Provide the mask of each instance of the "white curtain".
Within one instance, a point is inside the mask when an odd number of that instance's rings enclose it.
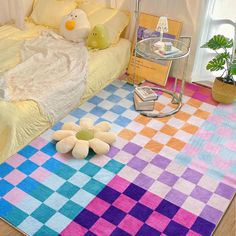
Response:
[[[0,0],[0,25],[6,24],[7,23],[14,22],[18,28],[23,29],[24,27],[24,15],[25,17],[24,1],[22,0]]]

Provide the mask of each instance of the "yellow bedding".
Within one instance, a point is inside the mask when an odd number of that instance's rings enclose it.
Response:
[[[41,113],[35,101],[26,101],[6,102],[0,101],[0,163],[2,162],[15,153],[52,125]],[[122,38],[118,43],[118,44],[104,50],[98,51],[91,51],[90,54],[89,65],[86,89],[81,101],[81,103],[86,100],[122,74],[125,70],[128,63],[130,51],[130,42]],[[27,23],[27,31],[21,31],[12,26],[4,26],[0,27],[0,75],[20,62],[20,57],[19,50],[23,41],[37,36],[45,28],[41,26],[37,26],[31,23]]]

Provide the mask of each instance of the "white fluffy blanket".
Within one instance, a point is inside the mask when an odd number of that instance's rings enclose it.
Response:
[[[88,56],[88,52],[86,48],[83,44],[73,43],[65,40],[57,34],[50,32],[43,32],[45,33],[35,39],[31,40],[25,42],[21,51],[22,62],[15,67],[6,72],[0,79],[0,100],[10,101],[27,100],[33,100],[38,103],[43,113],[48,116],[51,122],[58,120],[77,106],[84,91],[86,80]]]

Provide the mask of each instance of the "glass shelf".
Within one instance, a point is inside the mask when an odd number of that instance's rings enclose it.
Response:
[[[179,93],[177,91],[177,86],[178,78],[175,78],[175,82],[174,85],[173,90],[169,90],[162,88],[153,87],[152,89],[157,91],[166,93],[172,96],[171,103],[177,106],[173,109],[164,113],[155,111],[149,112],[143,111],[139,113],[143,114],[143,115],[155,118],[160,118],[172,115],[176,113],[181,109],[182,105],[182,97],[184,93],[185,81],[185,76],[184,76],[188,59],[190,53],[191,37],[185,36],[181,36],[179,40],[168,38],[163,38],[162,41],[164,42],[168,42],[172,43],[172,45],[180,50],[176,53],[166,56],[161,56],[154,52],[158,49],[154,44],[160,41],[160,37],[154,37],[141,40],[136,43],[135,52],[135,58],[140,56],[148,60],[155,62],[165,61],[169,61],[181,59],[185,59],[183,70],[183,75],[182,79],[181,86]],[[136,72],[136,61],[135,59],[134,67]]]
[[[142,57],[155,62],[155,61],[162,60],[175,60],[187,57],[189,55],[190,51],[189,47],[180,39],[180,40],[173,39],[167,38],[163,38],[162,42],[171,42],[173,46],[179,49],[180,51],[176,53],[166,56],[161,56],[154,52],[158,49],[156,46],[153,45],[157,42],[161,40],[160,39],[159,37],[153,37],[155,38],[150,38],[144,39],[136,43],[136,54]]]

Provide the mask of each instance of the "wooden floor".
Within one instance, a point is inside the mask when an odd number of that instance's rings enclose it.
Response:
[[[216,229],[215,234],[214,232],[213,236],[236,236],[236,198],[235,196],[230,206],[225,215]],[[0,219],[0,236],[22,236],[25,235],[17,231],[6,223]]]

